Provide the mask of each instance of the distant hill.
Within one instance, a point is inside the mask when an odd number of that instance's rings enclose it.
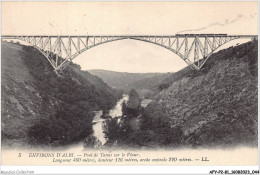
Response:
[[[158,75],[162,75],[165,73],[136,73],[118,72],[106,70],[94,69],[93,70],[89,70],[87,71],[94,75],[95,75],[103,79],[104,83],[105,82],[112,87],[119,88],[119,89],[121,88],[122,89],[136,81],[146,78],[149,78]]]
[[[95,75],[103,79],[104,83],[105,82],[112,87],[123,90],[126,92],[130,91],[133,87],[138,92],[141,97],[149,96],[149,94],[154,94],[154,92],[158,89],[158,85],[160,85],[163,80],[171,75],[170,73],[136,73],[118,72],[105,70],[95,69],[93,70],[88,70],[91,74]]]
[[[166,79],[172,75],[172,73],[167,73],[163,74],[157,75],[150,77],[135,81],[136,82],[131,83],[126,87],[125,88],[126,91],[130,91],[131,89],[135,89],[142,98],[148,98],[153,99],[156,94],[160,91],[160,86],[165,80]]]

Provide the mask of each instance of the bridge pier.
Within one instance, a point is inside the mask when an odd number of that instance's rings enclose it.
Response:
[[[61,76],[63,76],[64,73],[62,69],[54,69],[54,73],[55,71],[56,75]]]

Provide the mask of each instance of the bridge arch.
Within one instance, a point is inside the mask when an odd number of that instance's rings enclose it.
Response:
[[[204,65],[207,60],[218,48],[227,43],[235,39],[242,38],[258,38],[254,35],[238,35],[216,34],[181,34],[183,35],[165,36],[133,36],[135,35],[127,36],[2,36],[2,38],[15,39],[21,40],[26,42],[30,44],[40,51],[48,60],[56,72],[57,71],[61,71],[67,67],[71,61],[77,57],[80,54],[90,49],[99,45],[115,41],[124,40],[128,39],[141,41],[157,45],[169,50],[177,55],[186,62],[191,69],[195,70],[199,70]]]

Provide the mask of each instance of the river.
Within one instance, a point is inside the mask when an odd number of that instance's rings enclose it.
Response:
[[[103,119],[99,117],[102,115],[102,110],[98,110],[100,111],[96,111],[95,114],[93,121],[92,130],[93,128],[93,134],[91,134],[101,141],[102,145],[104,145],[107,141],[103,132],[104,131],[103,126],[103,122],[107,119]],[[122,116],[122,107],[121,105],[124,100],[127,101],[129,100],[129,96],[125,94],[123,94],[123,96],[117,103],[114,108],[109,111],[109,115],[113,118],[117,116]],[[81,141],[70,145],[65,147],[62,147],[71,152],[76,152],[80,150],[82,150],[82,146],[84,145],[84,140]],[[133,130],[138,129],[137,122],[138,124],[138,120],[137,118],[133,118],[130,122],[130,124]],[[143,107],[148,106],[146,105],[152,101],[151,99],[149,102],[147,100],[143,100],[141,104]]]
[[[100,117],[102,114],[102,110],[98,110],[100,111],[96,111],[95,114],[93,121],[93,136],[97,137],[102,143],[102,145],[106,143],[105,133],[104,135],[103,130],[103,122],[107,119],[103,119]],[[123,101],[128,101],[129,97],[128,95],[124,94],[123,93],[123,97],[119,100],[114,108],[109,111],[109,115],[113,118],[117,116],[122,116],[122,107],[121,105]]]

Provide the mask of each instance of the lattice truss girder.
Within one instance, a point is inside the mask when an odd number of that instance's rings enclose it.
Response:
[[[48,60],[54,69],[58,71],[58,70],[62,70],[75,58],[81,53],[95,46],[109,42],[125,39],[125,37],[103,36],[48,36],[21,36],[15,38],[21,40],[28,42],[29,43],[39,50]]]
[[[120,40],[129,39],[138,40],[158,45],[167,49],[175,53],[181,58],[189,65],[191,69],[198,70],[204,65],[206,61],[213,52],[221,46],[226,43],[232,40],[242,37],[253,37],[251,36],[241,36],[215,35],[210,34],[200,35],[201,34],[195,35],[183,34],[185,35],[165,36],[22,36],[10,37],[28,42],[40,51],[48,60],[54,69],[58,71],[63,69],[75,58],[81,53],[95,46],[109,42]]]
[[[239,38],[240,37],[232,36],[214,36],[210,35],[208,36],[195,36],[191,37],[187,36],[172,36],[174,37],[168,36],[169,37],[165,36],[158,37],[160,36],[142,37],[134,37],[131,39],[139,40],[155,44],[165,48],[175,53],[176,54],[186,62],[191,68],[192,69],[199,70],[204,64],[210,55],[217,49],[224,44],[232,40]]]

